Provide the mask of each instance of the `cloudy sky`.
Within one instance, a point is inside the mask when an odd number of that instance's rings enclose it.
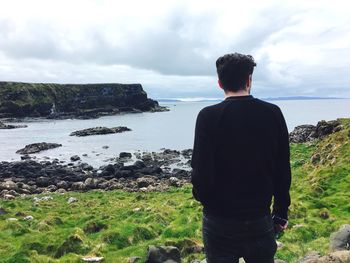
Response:
[[[346,1],[330,0],[252,1],[219,1],[180,1],[88,0],[52,0],[32,1],[0,0],[0,80],[7,81],[72,83],[141,83],[152,98],[187,97],[221,97],[222,93],[217,86],[215,63],[216,58],[226,53],[238,52],[253,55],[258,64],[253,77],[252,94],[258,97],[300,96],[350,97],[350,5]]]

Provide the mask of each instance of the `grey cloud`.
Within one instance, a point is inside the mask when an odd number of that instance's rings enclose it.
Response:
[[[270,35],[288,24],[289,20],[277,15],[267,19],[268,10],[262,13],[262,21],[251,25],[241,37],[233,39],[233,43],[227,43],[227,49],[221,49],[210,44],[214,35],[217,17],[216,13],[198,15],[194,16],[189,14],[184,10],[175,10],[167,19],[166,23],[153,30],[140,32],[126,36],[126,46],[114,45],[108,40],[108,36],[95,29],[86,32],[84,41],[88,41],[91,48],[87,49],[76,47],[72,50],[66,50],[61,44],[62,31],[55,35],[55,29],[52,25],[38,21],[31,21],[26,26],[25,37],[18,35],[18,38],[5,37],[0,45],[1,49],[6,55],[17,59],[24,58],[49,59],[58,60],[73,63],[96,63],[102,65],[110,65],[117,64],[128,65],[136,68],[153,70],[165,75],[204,76],[215,76],[215,61],[217,57],[225,53],[237,51],[245,53],[251,53],[261,45]],[[189,39],[182,36],[182,32],[192,28],[193,37]],[[210,49],[211,54],[205,57],[200,51]],[[7,34],[11,36],[11,31],[7,30]]]
[[[123,38],[118,42],[113,41],[113,31],[107,31],[99,26],[85,27],[78,31],[82,41],[72,40],[70,34],[75,33],[39,17],[28,19],[19,29],[15,20],[0,18],[0,54],[4,59],[0,65],[0,79],[29,81],[72,82],[142,82],[151,95],[158,97],[197,96],[217,97],[222,95],[216,84],[215,59],[222,54],[236,51],[251,54],[256,57],[258,65],[254,73],[253,94],[260,96],[316,95],[321,96],[350,96],[347,53],[350,49],[349,43],[341,48],[331,48],[327,44],[349,30],[349,25],[340,27],[331,23],[318,32],[306,36],[302,31],[303,19],[312,19],[311,11],[298,8],[289,8],[277,3],[261,10],[255,14],[254,20],[236,37],[221,38],[217,22],[220,18],[220,13],[213,11],[194,15],[190,13],[181,5],[173,9],[160,24],[145,30],[130,30],[126,28],[122,33]],[[314,65],[302,60],[295,60],[286,61],[277,59],[269,53],[277,44],[298,41],[308,47],[318,48],[322,63]],[[117,68],[113,68],[117,65],[125,65],[128,69]],[[117,30],[119,25],[110,25]],[[294,51],[286,49],[286,53]]]

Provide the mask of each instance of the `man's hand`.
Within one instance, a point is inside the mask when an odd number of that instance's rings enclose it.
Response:
[[[275,232],[278,233],[279,233],[285,230],[286,228],[287,230],[288,224],[288,220],[287,220],[275,215],[272,216],[272,217],[274,224]]]

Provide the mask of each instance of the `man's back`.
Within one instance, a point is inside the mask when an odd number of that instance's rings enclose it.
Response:
[[[221,217],[244,218],[256,218],[270,213],[271,199],[274,195],[274,212],[283,218],[287,218],[287,210],[290,203],[289,190],[291,177],[289,159],[289,143],[287,127],[283,116],[279,108],[275,105],[255,98],[251,95],[228,97],[220,103],[202,109],[198,115],[196,126],[194,147],[191,165],[193,169],[192,175],[193,191],[195,198],[203,203],[205,213]]]

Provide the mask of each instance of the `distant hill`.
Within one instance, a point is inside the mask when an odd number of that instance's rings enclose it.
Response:
[[[221,101],[225,98],[224,97],[220,98],[209,98],[196,97],[192,98],[158,98],[157,101],[162,102],[191,102],[210,101]],[[260,98],[263,100],[267,100],[271,101],[276,100],[311,100],[330,99],[346,99],[348,98],[328,97],[318,97],[300,96],[291,96],[287,97],[274,97]]]

